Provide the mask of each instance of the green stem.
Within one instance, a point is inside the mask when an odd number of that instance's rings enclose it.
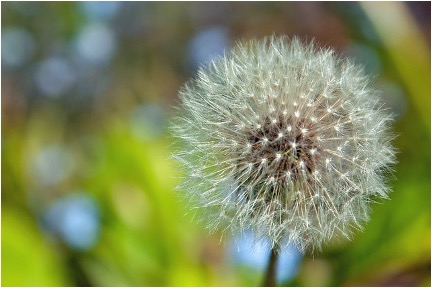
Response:
[[[273,247],[271,250],[270,257],[267,268],[266,274],[264,280],[263,286],[268,287],[272,287],[276,286],[276,266],[279,254],[277,247]]]

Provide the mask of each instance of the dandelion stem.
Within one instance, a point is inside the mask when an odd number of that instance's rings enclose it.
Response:
[[[278,259],[279,253],[277,247],[273,247],[271,250],[270,256],[264,281],[263,286],[266,287],[272,287],[276,286],[276,266]]]

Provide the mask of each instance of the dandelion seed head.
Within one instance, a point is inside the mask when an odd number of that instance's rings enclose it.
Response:
[[[293,244],[302,251],[317,250],[337,233],[350,237],[354,228],[359,228],[368,218],[368,204],[372,198],[387,197],[389,190],[385,180],[389,167],[395,160],[389,129],[392,117],[378,105],[379,92],[370,87],[369,79],[361,69],[348,60],[339,58],[330,49],[319,49],[313,44],[303,44],[298,38],[274,37],[239,44],[231,51],[200,69],[197,76],[185,85],[180,92],[182,114],[176,118],[171,130],[185,145],[174,155],[183,165],[186,175],[180,187],[196,205],[205,208],[203,215],[210,231],[222,230],[237,234],[251,229],[257,239],[268,238],[273,246],[282,247]]]

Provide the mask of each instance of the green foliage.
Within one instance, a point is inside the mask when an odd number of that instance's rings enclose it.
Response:
[[[39,231],[36,223],[27,212],[16,209],[2,207],[2,286],[61,286],[68,285],[68,280],[61,260],[61,256],[51,246]]]

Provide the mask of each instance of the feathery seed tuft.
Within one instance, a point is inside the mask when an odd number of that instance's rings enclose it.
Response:
[[[330,240],[334,234],[341,234],[349,238],[353,227],[361,228],[362,223],[368,220],[369,203],[375,198],[386,198],[389,190],[384,178],[395,158],[388,127],[393,119],[380,105],[377,91],[370,87],[369,79],[361,69],[348,60],[339,58],[329,49],[318,49],[312,44],[302,44],[297,38],[271,37],[263,40],[240,43],[229,53],[200,69],[196,78],[187,83],[180,92],[182,115],[178,117],[172,127],[174,133],[186,146],[174,155],[183,164],[187,175],[180,188],[187,193],[193,206],[204,208],[209,228],[239,233],[252,228],[257,239],[270,239],[272,246],[282,247],[293,242],[301,251],[320,249],[322,244]]]

